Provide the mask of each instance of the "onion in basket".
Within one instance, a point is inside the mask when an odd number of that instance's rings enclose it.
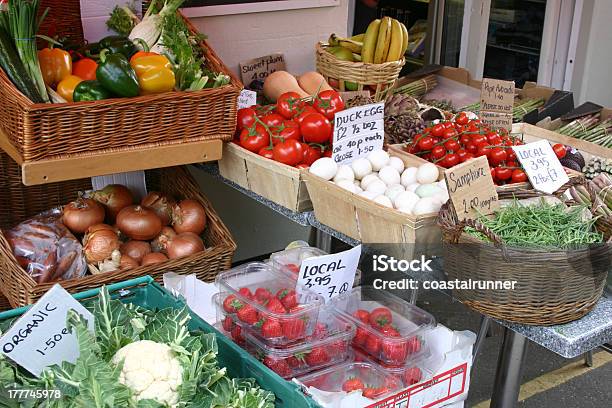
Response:
[[[176,203],[174,199],[163,193],[154,191],[149,193],[141,200],[141,206],[149,207],[154,210],[156,214],[161,218],[163,226],[169,225],[172,217],[172,208]]]
[[[173,224],[174,230],[178,233],[191,232],[197,235],[201,234],[204,230],[206,226],[207,218],[205,210],[201,204],[195,200],[191,199],[185,199],[174,206],[173,213]]]
[[[138,262],[138,263],[142,262],[143,257],[151,252],[151,247],[148,242],[135,240],[131,240],[121,245],[120,251],[122,255],[126,255],[132,258]]]
[[[104,222],[105,210],[99,203],[92,199],[84,198],[80,198],[64,206],[62,220],[63,224],[73,232],[80,234],[85,233],[90,226]]]
[[[133,204],[134,200],[132,193],[127,187],[119,184],[111,184],[99,190],[90,193],[89,197],[103,205],[106,210],[106,215],[109,223],[114,223],[117,215],[121,209]]]
[[[97,224],[88,229],[88,231],[83,240],[83,248],[87,262],[93,264],[104,261],[110,258],[113,251],[119,249],[120,245],[118,234],[112,227],[105,224]]]
[[[203,241],[199,236],[191,232],[183,232],[170,239],[166,245],[166,249],[169,259],[173,259],[191,255],[203,251],[205,248]]]
[[[138,205],[132,205],[122,209],[117,216],[117,226],[121,232],[131,239],[138,240],[150,240],[156,237],[160,232],[162,228],[162,221],[152,209]]]

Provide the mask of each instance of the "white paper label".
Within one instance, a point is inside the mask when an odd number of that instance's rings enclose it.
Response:
[[[302,261],[297,283],[302,286],[306,287],[322,296],[326,302],[336,296],[344,293],[352,289],[361,253],[361,245],[357,246],[344,252],[308,258]]]
[[[238,97],[238,109],[247,108],[257,104],[257,93],[253,91],[245,89],[243,89],[240,93]]]
[[[8,358],[21,366],[34,375],[38,377],[45,367],[65,361],[72,363],[76,361],[79,355],[79,348],[75,333],[70,333],[66,326],[67,313],[71,309],[84,316],[88,323],[89,329],[93,331],[94,316],[57,283],[48,292],[44,294],[36,304],[17,320],[15,324],[0,338],[0,351]]]
[[[379,103],[359,106],[336,113],[334,121],[333,150],[333,160],[339,164],[348,164],[358,158],[366,156],[373,151],[382,149],[384,140],[384,102]]]
[[[547,140],[541,140],[535,142],[513,147],[517,157],[525,170],[531,183],[535,189],[549,194],[553,193],[570,180],[559,160],[555,154],[550,144]]]

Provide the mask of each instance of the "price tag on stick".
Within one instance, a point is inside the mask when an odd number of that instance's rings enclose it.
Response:
[[[238,109],[247,108],[257,104],[257,93],[253,91],[245,89],[243,89],[240,93],[238,97],[238,103],[237,105]]]
[[[490,171],[487,158],[484,155],[467,161],[461,164],[455,166],[445,171],[445,179],[449,195],[454,207],[457,216],[459,220],[463,220],[467,218],[475,218],[480,214],[486,215],[491,214],[499,208],[498,196]]]
[[[49,291],[42,296],[38,302],[16,321],[12,327],[0,338],[0,352],[12,361],[21,366],[34,375],[38,377],[46,367],[66,361],[74,363],[80,355],[76,334],[69,331],[66,326],[67,313],[71,309],[82,315],[88,322],[89,329],[93,331],[94,317],[86,308],[77,301],[65,290],[59,284],[55,284]]]
[[[319,294],[327,301],[352,289],[361,253],[361,245],[357,246],[344,252],[308,258],[302,261],[297,283]]]
[[[384,139],[384,103],[379,103],[359,106],[336,113],[334,121],[333,148],[333,158],[336,163],[341,164],[348,164],[360,157],[367,156],[370,152],[383,149]]]
[[[542,191],[548,194],[552,194],[569,181],[569,178],[547,139],[538,141],[518,146],[512,146],[531,183],[536,190]]]

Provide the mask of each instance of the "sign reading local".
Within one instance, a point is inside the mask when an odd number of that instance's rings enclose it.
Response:
[[[384,140],[384,103],[379,103],[360,106],[342,111],[335,114],[334,124],[333,145],[332,157],[337,164],[348,164],[360,157],[367,156],[370,152],[382,149]]]
[[[536,190],[542,191],[548,194],[552,194],[569,181],[569,178],[547,139],[538,141],[518,146],[512,146],[531,183]]]

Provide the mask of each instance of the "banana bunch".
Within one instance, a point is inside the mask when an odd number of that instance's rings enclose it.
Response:
[[[332,34],[329,39],[329,45],[333,48],[332,52],[338,56],[338,52],[347,54],[351,53],[354,61],[361,61],[365,63],[373,63],[378,64],[400,60],[403,56],[408,46],[408,31],[405,25],[397,20],[389,17],[384,17],[381,19],[376,19],[370,23],[365,33],[348,38],[342,38]]]

